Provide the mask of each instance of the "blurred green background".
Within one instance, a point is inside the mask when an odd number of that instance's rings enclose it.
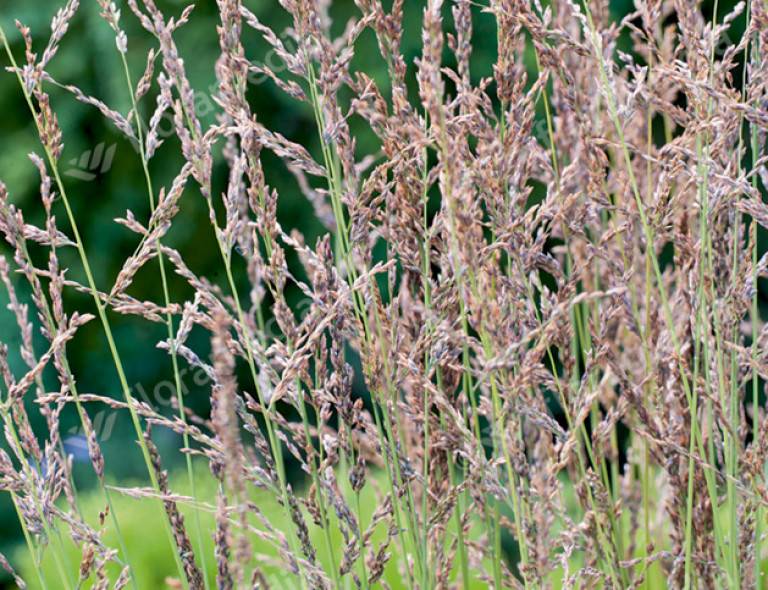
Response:
[[[62,127],[65,145],[61,163],[65,183],[100,288],[110,285],[124,259],[132,253],[137,243],[135,234],[111,222],[130,208],[140,220],[147,219],[148,203],[139,158],[132,147],[95,108],[79,103],[63,89],[49,87],[53,106]],[[130,105],[112,31],[100,16],[96,0],[84,0],[48,72],[60,83],[74,85],[126,115]],[[22,208],[29,222],[40,224],[43,212],[38,197],[39,176],[26,154],[41,151],[27,107],[14,76],[4,71],[0,75],[0,179],[6,183],[13,203]],[[166,412],[174,412],[167,402],[173,381],[168,356],[154,347],[164,336],[164,326],[112,314],[115,336],[136,397],[145,392]],[[197,1],[190,22],[175,35],[193,87],[198,91],[198,109],[206,124],[214,122],[217,108],[210,97],[216,92],[214,66],[218,53],[216,1]],[[167,241],[180,250],[194,271],[222,284],[220,260],[202,198],[193,187],[184,192],[181,210]],[[317,152],[317,135],[311,110],[282,93],[270,80],[253,86],[249,94],[252,109],[264,125]],[[70,361],[81,392],[95,392],[120,397],[115,372],[98,321],[85,326],[69,349]],[[109,477],[121,482],[146,475],[127,417],[94,410],[92,416],[101,435]],[[297,228],[311,245],[323,231],[290,173],[270,153],[263,153],[268,184],[279,189],[279,220],[286,229]],[[10,37],[17,60],[23,59],[23,43],[13,23],[16,18],[31,28],[36,50],[41,55],[47,41],[50,20],[63,0],[0,0],[0,22]],[[496,49],[494,17],[474,9],[473,72],[474,80],[491,75]],[[144,71],[147,51],[157,43],[141,27],[127,6],[122,6],[122,24],[128,34],[129,62],[134,82]],[[424,0],[407,0],[402,50],[409,65],[411,90],[415,96],[414,63],[421,49],[420,23]],[[183,164],[176,139],[169,137],[150,164],[156,187],[168,186]],[[359,41],[353,69],[364,70],[386,88],[386,68],[370,30]],[[76,460],[77,485],[85,488],[93,483],[84,449],[78,446],[78,422],[73,412],[65,414],[63,428]],[[20,530],[8,496],[0,494],[0,551],[8,553],[20,541]],[[19,336],[12,315],[5,310],[7,294],[0,292],[0,339],[9,345],[17,375],[24,370],[18,354]],[[276,0],[245,0],[245,4],[264,22],[279,32],[290,23]],[[139,299],[162,300],[154,264],[138,275],[129,293]],[[208,413],[208,389],[190,373],[184,377],[188,404],[203,417]],[[348,19],[359,14],[352,0],[335,0],[331,11],[336,35],[342,32]],[[168,433],[155,432],[168,468],[180,462],[179,441]],[[243,37],[247,57],[259,61],[269,49],[254,31],[245,27]],[[376,138],[358,121],[352,121],[360,154],[377,150]],[[62,264],[70,269],[69,278],[82,279],[81,266],[74,252],[61,252]],[[68,310],[93,311],[89,297],[67,292]],[[187,3],[180,0],[158,0],[157,5],[168,15],[178,15]],[[172,282],[172,298],[180,302],[190,298],[190,289],[180,281]],[[206,334],[194,332],[190,343],[203,357],[209,347]],[[617,19],[633,9],[631,0],[610,2]],[[222,191],[226,182],[226,168],[219,162],[215,170],[215,186]],[[144,119],[154,106],[156,85],[141,106]],[[43,437],[46,431],[33,405],[29,404],[37,433]],[[734,24],[732,38],[737,39],[743,29],[743,17]],[[57,210],[60,228],[69,230],[62,209]],[[288,295],[295,307],[301,306],[298,291]],[[735,2],[720,1],[720,11],[725,14]],[[56,387],[55,374],[45,374],[48,387]],[[33,252],[39,265],[46,264],[43,251]],[[29,300],[22,280],[17,276],[17,289]],[[0,252],[10,259],[11,253],[4,242]],[[38,354],[46,347],[40,337],[36,342]],[[1,54],[0,65],[8,66],[5,54]]]

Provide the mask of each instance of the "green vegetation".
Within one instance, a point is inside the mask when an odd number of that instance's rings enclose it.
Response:
[[[218,0],[184,8],[173,0],[63,1],[55,17],[20,5],[14,22],[0,13],[0,44],[7,75],[0,80],[3,136],[9,149],[0,156],[0,288],[0,413],[1,569],[9,583],[46,590],[296,588],[307,589],[598,588],[742,589],[765,586],[768,340],[765,307],[768,133],[768,5],[763,1],[522,2],[517,0],[272,0]]]

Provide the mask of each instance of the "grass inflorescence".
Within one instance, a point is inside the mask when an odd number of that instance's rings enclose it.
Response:
[[[0,26],[7,76],[14,76],[40,147],[28,157],[40,179],[39,201],[21,208],[0,182],[0,229],[8,246],[0,271],[20,340],[19,356],[0,342],[0,409],[4,443],[0,450],[0,485],[14,505],[25,544],[17,560],[0,556],[0,565],[19,588],[292,588],[313,589],[434,588],[762,588],[766,522],[768,332],[761,316],[760,282],[768,271],[759,236],[768,226],[766,132],[768,128],[768,8],[762,0],[736,4],[641,0],[619,18],[604,1],[425,0],[419,4],[419,56],[406,56],[405,0],[355,0],[353,20],[335,23],[332,0],[271,0],[288,28],[278,30],[247,0],[217,0],[214,118],[204,117],[177,37],[195,16],[192,5],[170,16],[152,0],[128,0],[122,12],[109,0],[96,0],[104,26],[114,35],[127,113],[53,75],[50,68],[82,6],[70,0],[55,15],[47,42],[17,20],[14,33]],[[79,186],[63,172],[64,136],[56,108],[69,99],[94,108],[133,146],[142,175],[128,194],[144,195],[114,222],[78,216]],[[173,375],[173,414],[135,396],[121,338],[152,323],[163,329],[156,351]],[[130,426],[146,480],[115,483],[92,416],[106,409]],[[68,353],[85,324],[96,323],[119,391],[81,391]],[[251,97],[266,88],[287,96],[314,124],[311,141],[301,143],[266,125]],[[83,227],[96,222],[133,236],[132,253],[112,278],[96,266]],[[170,238],[191,206],[215,248],[219,272],[208,279],[195,270],[194,246]],[[96,485],[80,490],[61,427],[64,413],[79,420]],[[321,232],[311,239],[282,222],[284,179],[291,179]],[[478,23],[492,23],[497,35],[492,68],[477,67]],[[189,369],[204,377],[205,403],[190,405],[182,378]],[[151,45],[143,71],[134,72],[127,29]],[[153,530],[152,547],[169,559],[155,570],[141,546],[139,521]],[[165,187],[156,155],[173,151],[181,163]],[[133,294],[137,276],[155,276],[155,299]],[[376,76],[365,69],[374,46],[384,61]],[[173,456],[154,439],[169,432],[178,446]],[[168,476],[181,452],[186,473]]]

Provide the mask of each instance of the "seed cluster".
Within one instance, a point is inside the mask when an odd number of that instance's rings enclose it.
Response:
[[[0,343],[0,414],[6,451],[0,448],[0,489],[11,495],[31,553],[51,552],[60,576],[52,587],[124,588],[137,583],[124,547],[107,546],[103,530],[119,525],[110,492],[156,503],[177,563],[171,586],[196,590],[211,586],[193,520],[180,513],[182,503],[215,515],[214,554],[207,559],[217,588],[269,588],[276,559],[291,588],[387,588],[396,580],[409,589],[489,587],[498,588],[759,588],[766,528],[768,332],[759,311],[759,280],[768,276],[768,254],[760,256],[757,236],[768,226],[766,133],[768,120],[768,6],[760,0],[705,18],[704,2],[636,0],[631,13],[615,21],[607,1],[423,0],[420,57],[410,64],[403,53],[405,0],[354,0],[357,16],[335,37],[329,0],[271,0],[291,21],[287,31],[274,31],[240,0],[217,0],[216,122],[209,125],[201,117],[175,34],[195,17],[191,6],[170,18],[151,0],[128,0],[126,16],[110,0],[98,0],[105,23],[113,32],[132,109],[124,114],[47,72],[80,5],[69,0],[52,21],[50,39],[38,58],[30,29],[17,22],[26,50],[18,62],[1,28],[10,74],[16,76],[40,139],[39,153],[28,156],[39,174],[44,227],[31,225],[0,182],[0,230],[11,252],[0,260],[0,275],[19,329],[24,375],[13,374],[7,345]],[[129,210],[117,223],[135,237],[135,249],[108,286],[97,284],[71,202],[79,197],[60,172],[64,140],[51,89],[99,110],[135,147],[146,177],[135,181],[152,206],[147,219]],[[157,345],[175,373],[177,415],[170,417],[133,396],[111,322],[117,314],[165,326],[168,335]],[[111,488],[92,414],[105,406],[132,425],[146,467],[147,487]],[[192,192],[201,194],[220,259],[218,281],[198,275],[166,237]],[[99,323],[123,394],[79,392],[66,350],[86,322]],[[71,461],[61,441],[60,414],[74,406],[107,507],[95,527],[78,510]],[[256,75],[314,114],[317,142],[306,147],[265,126],[248,98]],[[163,428],[179,435],[193,480],[192,456],[205,462],[220,485],[214,503],[174,493],[150,433]],[[290,173],[325,231],[315,243],[277,221],[282,198],[269,179]],[[498,38],[496,60],[490,72],[473,71],[476,21],[494,19]],[[122,19],[135,18],[154,43],[137,84],[125,58],[131,44]],[[180,375],[188,367],[207,376],[211,414],[200,417],[186,407]],[[154,186],[154,156],[177,145],[185,160],[169,187]],[[382,81],[352,65],[366,35],[375,39],[388,73]],[[152,267],[163,290],[154,302],[131,296],[135,277]],[[80,566],[71,572],[57,550],[62,529],[83,550]],[[253,500],[255,489],[275,496],[283,528]],[[377,150],[363,154],[353,130],[363,125],[377,136]],[[89,311],[68,309],[63,294],[71,289],[91,296]],[[256,36],[270,47],[269,55],[247,55],[242,40]],[[168,287],[173,272],[195,293],[184,301]],[[286,291],[298,288],[308,302],[300,315],[288,303]],[[76,253],[78,282],[59,261],[63,249]],[[208,333],[211,355],[190,343],[192,330]],[[269,541],[277,558],[255,552],[253,539]],[[29,411],[45,417],[45,431],[33,432]],[[279,170],[262,166],[267,151],[283,162]],[[8,560],[0,554],[0,567],[26,587]],[[159,131],[165,117],[173,121],[174,142]],[[370,490],[378,501],[371,510],[359,500]],[[15,295],[22,280],[32,302]]]

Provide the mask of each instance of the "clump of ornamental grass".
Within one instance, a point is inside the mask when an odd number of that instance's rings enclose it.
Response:
[[[176,37],[194,15],[192,6],[170,17],[151,0],[128,0],[123,15],[109,0],[98,0],[105,25],[113,31],[130,109],[126,114],[48,72],[80,4],[71,0],[55,16],[48,41],[18,22],[25,54],[12,52],[8,30],[0,30],[9,74],[16,77],[40,141],[29,159],[40,175],[39,212],[21,211],[0,184],[0,227],[8,246],[0,271],[20,333],[25,374],[14,374],[2,345],[0,486],[13,500],[32,564],[26,585],[43,588],[138,588],[147,577],[128,537],[123,497],[142,503],[174,563],[165,583],[172,588],[620,588],[749,588],[761,585],[766,527],[768,333],[759,313],[759,282],[768,266],[758,249],[759,226],[768,227],[766,133],[768,126],[768,14],[762,1],[741,2],[726,14],[705,12],[701,2],[637,0],[630,15],[614,21],[607,1],[424,0],[420,54],[414,65],[402,55],[404,0],[355,0],[357,17],[341,29],[331,24],[331,0],[276,0],[290,23],[286,31],[275,31],[240,0],[217,0],[216,121],[203,122]],[[135,237],[135,250],[108,284],[97,282],[72,202],[84,197],[62,175],[63,136],[56,108],[67,99],[93,106],[132,143],[145,176],[135,179],[147,202],[116,223]],[[126,315],[138,331],[148,323],[163,325],[165,336],[156,346],[174,372],[177,416],[169,416],[134,395],[112,323]],[[112,485],[91,416],[107,407],[133,429],[147,477],[135,487]],[[256,76],[313,113],[317,142],[304,146],[264,126],[248,99]],[[197,275],[186,252],[171,246],[167,235],[190,198],[202,199],[222,270],[215,279]],[[66,355],[87,322],[99,324],[121,391],[82,392]],[[60,426],[62,412],[74,409],[81,423],[102,509],[99,519],[83,512]],[[293,175],[324,232],[314,243],[278,221],[282,198],[273,185],[278,175]],[[184,494],[174,489],[152,436],[161,430],[177,434],[187,466]],[[473,72],[473,21],[494,18],[499,42],[492,72]],[[200,417],[188,409],[180,374],[189,367],[207,376],[210,413]],[[153,45],[142,73],[129,68],[124,19],[136,19]],[[363,36],[374,36],[389,76],[381,81],[353,65]],[[159,151],[177,149],[185,159],[171,184],[158,186],[154,157]],[[131,295],[134,280],[144,268],[156,274],[157,298],[143,301]],[[378,137],[377,148],[363,154],[353,130],[363,126]],[[92,304],[80,310],[64,305],[69,291],[90,295]],[[308,303],[300,315],[285,298],[288,289],[300,289]],[[258,37],[271,48],[266,56],[244,50],[246,37]],[[192,457],[205,464],[216,485],[202,485]],[[206,332],[211,348],[195,351],[191,332]],[[183,297],[170,288],[174,274],[194,293]],[[42,414],[46,429],[32,430],[29,411]],[[2,557],[0,565],[24,587],[12,563]],[[283,162],[281,167],[261,165],[267,151]],[[79,266],[71,274],[59,259],[63,252]],[[744,36],[732,39],[736,22],[744,24]],[[171,120],[173,141],[160,128]],[[21,281],[31,301],[16,295]]]

